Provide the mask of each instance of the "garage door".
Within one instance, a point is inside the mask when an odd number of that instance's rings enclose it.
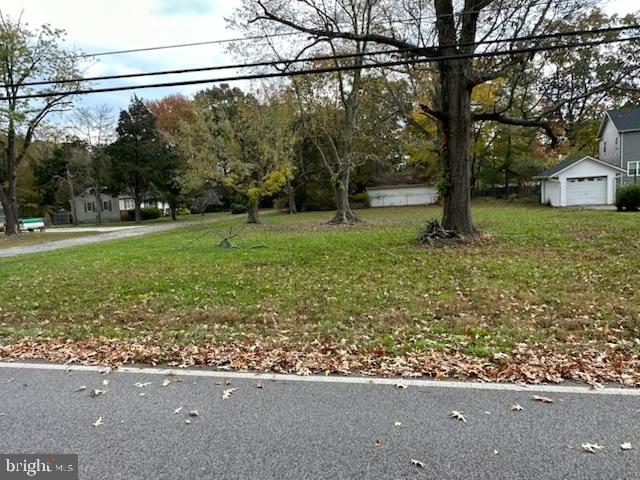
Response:
[[[607,176],[601,176],[599,177],[591,177],[571,178],[567,179],[566,196],[567,205],[598,205],[607,203]]]

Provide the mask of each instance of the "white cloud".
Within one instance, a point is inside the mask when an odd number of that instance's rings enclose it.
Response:
[[[89,53],[223,39],[238,35],[226,29],[224,17],[230,15],[236,2],[221,0],[112,0],[108,1],[50,0],[0,0],[0,11],[15,18],[22,12],[23,20],[35,27],[44,23],[67,30],[66,43]],[[212,45],[119,55],[97,57],[100,61],[90,66],[86,73],[92,75],[104,75],[134,73],[149,71],[219,65],[234,61],[226,52],[224,44]],[[125,108],[133,92],[126,91],[84,96],[80,101],[84,104],[110,103],[116,109]],[[169,93],[192,93],[202,87],[194,86],[143,90],[138,93],[145,98],[157,98]],[[101,86],[150,83],[175,80],[176,76],[107,81],[101,82]],[[213,73],[189,74],[189,78],[212,78]]]

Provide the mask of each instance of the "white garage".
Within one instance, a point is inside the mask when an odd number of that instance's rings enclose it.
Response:
[[[621,168],[590,156],[585,156],[562,161],[557,165],[546,170],[533,178],[541,181],[541,203],[556,206],[578,206],[601,205],[611,205],[615,203],[617,177],[624,172]]]
[[[394,186],[367,187],[367,191],[371,207],[407,206],[416,205],[426,205],[438,202],[438,193],[435,187],[423,185],[396,185]]]

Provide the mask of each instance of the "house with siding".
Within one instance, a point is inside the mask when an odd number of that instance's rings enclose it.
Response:
[[[600,126],[597,137],[599,144],[599,159],[620,168],[624,171],[620,176],[621,184],[640,183],[640,108],[631,108],[629,109],[609,110],[605,114]]]

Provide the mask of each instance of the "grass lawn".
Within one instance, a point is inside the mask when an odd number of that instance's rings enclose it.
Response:
[[[158,234],[28,256],[0,260],[0,357],[45,357],[56,360],[169,362],[173,364],[200,364],[304,373],[318,371],[477,377],[489,379],[558,380],[565,378],[584,380],[618,380],[627,384],[640,383],[640,241],[640,215],[607,211],[570,210],[484,201],[473,206],[476,224],[485,235],[481,240],[463,246],[429,249],[417,247],[415,240],[424,222],[441,214],[438,208],[372,209],[358,212],[365,221],[352,228],[327,226],[330,212],[265,215],[261,225],[243,226],[241,216],[212,225],[195,226]],[[218,232],[233,226],[241,229],[237,249],[220,249]]]
[[[4,233],[0,233],[0,249],[33,245],[46,243],[54,241],[70,239],[92,235],[96,235],[96,232],[72,232],[59,233],[43,232],[25,232],[18,235],[10,237],[5,236]]]

